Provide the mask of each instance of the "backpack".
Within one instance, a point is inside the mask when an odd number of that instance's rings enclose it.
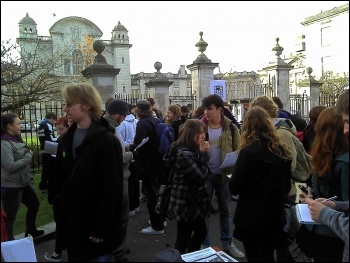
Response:
[[[173,128],[169,125],[161,122],[157,124],[153,124],[155,125],[155,130],[158,140],[159,144],[158,149],[159,153],[163,156],[167,153],[170,147],[171,143],[175,141],[175,137]]]
[[[307,154],[300,140],[288,129],[287,129],[280,120],[276,125],[277,129],[282,128],[288,131],[293,135],[292,137],[295,148],[297,153],[296,158],[296,166],[295,170],[291,173],[291,178],[295,181],[300,183],[304,183],[306,181],[310,178],[310,170],[312,166],[311,160],[311,156]]]

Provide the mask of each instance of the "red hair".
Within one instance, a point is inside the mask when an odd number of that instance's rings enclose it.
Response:
[[[62,125],[67,128],[69,128],[68,119],[65,117],[60,117],[55,123],[56,127],[58,125]]]

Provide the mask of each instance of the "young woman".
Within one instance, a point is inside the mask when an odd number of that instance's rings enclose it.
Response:
[[[338,196],[337,201],[349,201],[349,142],[348,135],[344,135],[344,123],[341,115],[335,114],[334,107],[330,107],[323,110],[318,117],[315,127],[316,136],[315,136],[311,150],[312,161],[313,165],[312,186],[312,193],[310,192],[308,196],[312,195],[313,199],[320,198],[329,198],[333,196]],[[297,239],[298,243],[308,256],[313,257],[315,262],[341,262],[344,245],[344,241],[339,238],[328,226],[322,225],[302,225],[298,232]],[[306,195],[302,194],[300,196],[302,203]]]
[[[17,213],[22,202],[27,207],[26,220],[26,227],[25,236],[30,235],[34,237],[44,234],[44,230],[37,230],[35,223],[40,204],[40,202],[32,185],[30,173],[30,164],[32,160],[32,152],[21,139],[21,134],[20,121],[17,115],[10,113],[1,115],[1,195],[2,207],[5,211],[7,215],[6,225],[8,236],[8,240],[14,240],[13,227]]]
[[[205,238],[207,233],[205,221],[205,217],[209,215],[209,208],[210,202],[206,187],[205,181],[210,172],[209,163],[209,144],[205,139],[205,124],[199,120],[195,119],[189,119],[181,126],[179,138],[174,144],[172,149],[176,149],[173,154],[177,159],[175,163],[174,174],[174,184],[171,195],[169,211],[173,216],[177,223],[177,236],[175,244],[175,248],[182,254],[200,250],[201,245]]]
[[[266,111],[259,107],[254,107],[249,109],[244,119],[238,158],[236,162],[235,169],[229,183],[229,189],[233,195],[239,195],[236,211],[234,217],[234,222],[235,228],[233,236],[243,242],[244,247],[248,261],[270,262],[274,262],[274,250],[285,225],[285,219],[283,206],[285,197],[291,189],[290,179],[291,163],[292,159],[290,150],[277,133]]]
[[[179,128],[183,123],[184,122],[180,119],[181,115],[181,110],[180,106],[176,105],[169,105],[166,112],[165,121],[166,124],[171,125],[174,131],[175,139],[176,140],[178,139],[179,129]]]

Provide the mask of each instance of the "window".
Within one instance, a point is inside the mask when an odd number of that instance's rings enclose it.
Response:
[[[122,63],[124,63],[124,57],[122,57]]]
[[[321,31],[321,46],[323,47],[331,45],[331,28],[330,26],[328,27],[322,28]]]
[[[65,59],[64,62],[64,75],[69,75],[67,76],[71,75],[71,61],[67,59]]]
[[[73,42],[77,42],[80,41],[81,37],[80,30],[77,26],[73,27],[71,29],[71,38]]]
[[[83,55],[81,51],[79,50],[74,50],[72,55],[73,59],[72,63],[73,65],[73,75],[79,75],[83,69]]]

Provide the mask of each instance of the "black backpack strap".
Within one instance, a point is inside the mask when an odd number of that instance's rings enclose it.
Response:
[[[234,125],[232,121],[229,125],[230,130],[232,135],[232,148],[233,150],[234,138],[234,127],[235,123]]]

